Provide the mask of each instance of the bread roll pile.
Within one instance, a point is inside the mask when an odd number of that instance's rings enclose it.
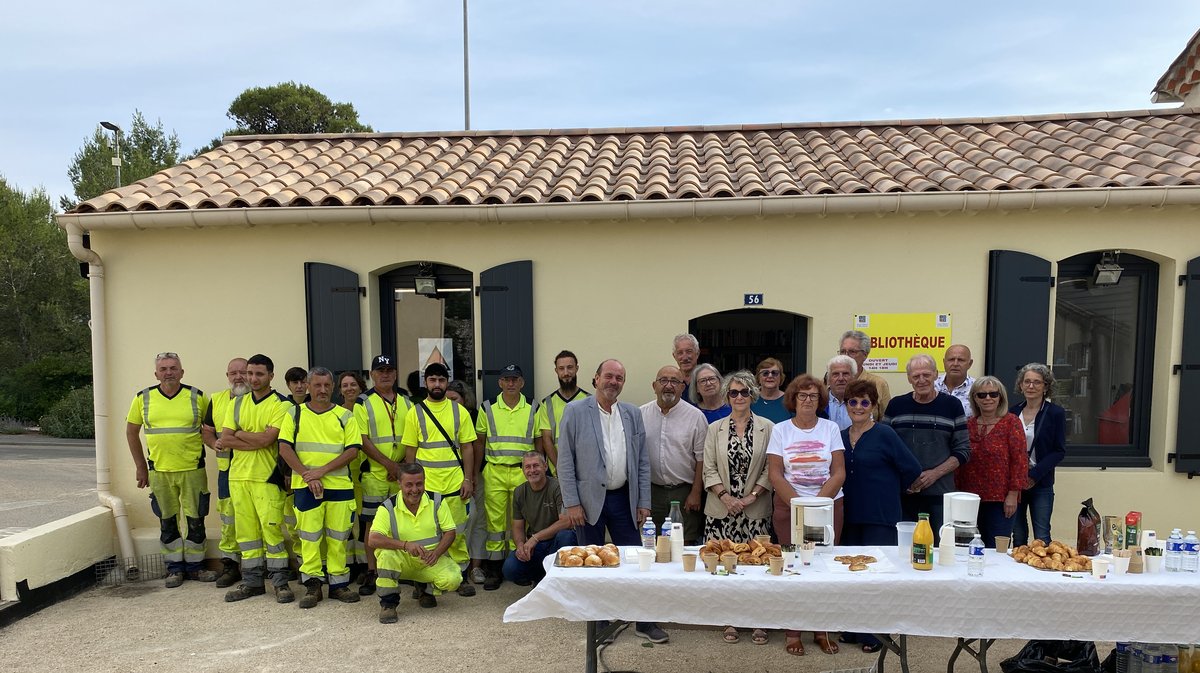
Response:
[[[782,550],[780,546],[772,543],[764,545],[755,540],[751,540],[747,543],[735,543],[727,539],[720,540],[710,540],[698,551],[701,555],[711,553],[719,555],[726,552],[732,552],[738,555],[738,564],[749,565],[767,565],[769,557],[782,557]]]
[[[1019,563],[1024,563],[1032,567],[1044,570],[1075,572],[1091,571],[1091,560],[1085,556],[1079,555],[1076,549],[1058,541],[1053,541],[1047,546],[1043,541],[1036,539],[1030,544],[1017,547],[1013,552],[1013,559]]]
[[[610,567],[619,566],[621,562],[619,549],[614,544],[607,544],[603,546],[589,545],[585,547],[576,547],[560,549],[557,554],[557,565],[564,567]]]

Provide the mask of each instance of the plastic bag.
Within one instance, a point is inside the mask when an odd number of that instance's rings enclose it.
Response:
[[[1000,666],[1003,673],[1103,673],[1094,643],[1089,641],[1064,641],[1034,640],[1028,642],[1016,655],[1001,662]]]
[[[1082,503],[1083,506],[1078,517],[1078,523],[1077,550],[1080,555],[1089,556],[1095,556],[1099,554],[1100,528],[1102,518],[1093,505],[1091,497]]]

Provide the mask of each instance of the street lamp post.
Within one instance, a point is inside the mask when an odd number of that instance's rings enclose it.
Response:
[[[114,123],[107,121],[100,122],[102,127],[113,132],[115,140],[115,145],[116,151],[111,161],[112,165],[116,168],[116,185],[118,188],[122,186],[121,172],[122,162],[120,148],[120,140],[123,133],[122,129]]]

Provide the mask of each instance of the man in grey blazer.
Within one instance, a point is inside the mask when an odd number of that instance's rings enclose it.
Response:
[[[580,530],[581,544],[604,544],[606,530],[613,543],[620,546],[637,546],[641,544],[639,528],[650,513],[650,467],[645,445],[645,432],[640,410],[635,405],[617,401],[625,382],[625,367],[615,359],[602,361],[593,380],[596,395],[567,404],[563,412],[558,443],[558,476],[566,515],[573,526]],[[636,634],[657,643],[667,642],[669,636],[654,623],[637,623]]]

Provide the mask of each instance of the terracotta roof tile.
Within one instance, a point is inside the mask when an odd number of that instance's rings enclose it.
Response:
[[[1200,111],[1185,109],[977,119],[593,129],[534,130],[432,134],[413,133],[231,137],[215,150],[150,177],[84,202],[74,212],[209,208],[342,205],[353,206],[458,205],[782,196],[912,192],[1189,185],[1200,184]]]

